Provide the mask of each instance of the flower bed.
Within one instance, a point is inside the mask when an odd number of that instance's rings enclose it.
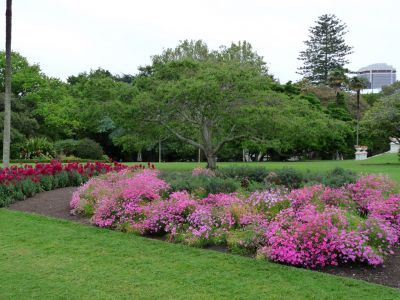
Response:
[[[90,177],[105,173],[113,172],[117,172],[129,167],[123,164],[115,163],[111,164],[99,162],[88,162],[84,164],[75,162],[71,162],[64,164],[55,160],[48,163],[38,163],[33,166],[29,165],[12,166],[8,168],[0,168],[0,207],[5,206],[14,202],[20,200],[30,197],[41,191],[70,186],[78,186],[87,181]],[[128,168],[134,170],[146,168],[142,165],[136,165]]]
[[[395,185],[385,177],[368,175],[360,178],[357,182],[338,188],[333,188],[320,185],[291,190],[277,189],[242,195],[236,193],[224,194],[211,194],[204,198],[197,198],[184,190],[168,194],[169,184],[158,177],[158,171],[147,169],[143,171],[125,170],[91,179],[74,193],[71,203],[72,214],[90,214],[92,223],[99,226],[146,235],[166,235],[169,241],[178,242],[200,247],[214,245],[222,245],[237,253],[253,255],[282,263],[310,268],[317,268],[333,265],[360,262],[375,266],[383,263],[386,256],[392,254],[392,249],[398,245],[400,233],[400,195],[393,195]]]

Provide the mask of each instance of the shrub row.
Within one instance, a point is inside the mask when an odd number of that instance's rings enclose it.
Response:
[[[91,179],[74,193],[70,204],[73,213],[90,215],[92,224],[102,227],[137,233],[143,235],[164,235],[168,241],[184,243],[192,246],[203,247],[217,245],[228,247],[232,252],[251,255],[287,264],[309,268],[321,268],[326,266],[350,263],[364,263],[375,266],[383,263],[386,256],[391,255],[398,245],[400,234],[400,195],[394,195],[395,185],[385,177],[371,175],[359,178],[356,182],[337,188],[316,185],[290,190],[284,188],[259,191],[252,193],[226,193],[210,194],[206,197],[184,191],[169,192],[169,184],[158,177],[158,172],[151,170],[132,172],[124,170],[118,173],[108,174]],[[207,175],[200,172],[193,177]]]
[[[262,167],[230,167],[228,168],[221,168],[216,173],[217,177],[228,178],[233,178],[243,181],[263,183],[271,185],[282,185],[289,188],[298,188],[307,185],[318,183],[333,187],[339,187],[347,183],[354,182],[357,180],[357,174],[353,171],[340,168],[325,172],[313,172],[309,171],[305,172],[300,171],[290,168],[285,168],[272,171]]]
[[[192,175],[188,172],[183,171],[177,172],[165,172],[160,175],[170,184],[170,191],[176,191],[185,190],[191,193],[194,193],[199,196],[204,196],[215,193],[230,193],[241,190],[251,192],[281,186],[292,189],[315,184],[321,184],[332,187],[338,187],[357,181],[357,175],[355,172],[338,168],[331,171],[323,172],[303,172],[288,168],[272,171],[259,167],[235,167],[231,168],[224,168],[220,169],[214,173],[198,168],[193,170]]]

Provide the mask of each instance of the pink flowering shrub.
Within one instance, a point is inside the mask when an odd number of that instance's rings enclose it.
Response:
[[[348,262],[366,262],[371,265],[377,265],[383,263],[383,256],[389,254],[391,248],[397,241],[392,228],[385,228],[383,224],[376,220],[359,221],[359,225],[355,228],[351,228],[345,210],[328,205],[324,210],[319,210],[315,204],[309,204],[297,209],[290,208],[282,211],[268,226],[266,232],[267,245],[259,251],[272,260],[295,265],[300,265],[309,268],[323,267],[329,265],[335,265]],[[376,244],[373,239],[379,236],[380,242]]]
[[[90,205],[93,209],[94,213],[91,220],[93,224],[103,227],[115,227],[124,226],[136,219],[141,218],[143,213],[141,203],[145,203],[160,199],[160,192],[169,188],[167,183],[157,177],[158,171],[147,169],[142,171],[132,172],[123,170],[123,171],[90,180],[73,195],[70,205],[73,213],[79,213],[83,211],[85,206]]]
[[[348,263],[361,262],[375,266],[383,263],[386,256],[393,253],[392,249],[399,243],[400,231],[400,195],[392,194],[395,186],[386,177],[371,175],[361,177],[357,182],[338,188],[325,187],[321,185],[311,186],[293,190],[277,189],[255,192],[249,195],[242,195],[235,193],[209,194],[206,198],[183,191],[167,194],[169,186],[167,182],[158,178],[158,172],[150,169],[136,171],[126,170],[93,178],[74,193],[70,205],[73,213],[83,213],[91,216],[91,222],[97,226],[135,232],[142,235],[166,235],[169,241],[186,243],[193,246],[224,245],[234,252],[249,255],[257,255],[277,262],[309,268],[318,268]]]
[[[215,176],[215,174],[212,170],[207,168],[197,167],[192,170],[192,174],[193,176],[202,175],[211,176]]]

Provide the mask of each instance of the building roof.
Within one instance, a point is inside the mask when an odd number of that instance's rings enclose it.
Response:
[[[359,72],[370,71],[370,70],[374,71],[375,70],[383,70],[392,71],[396,71],[396,69],[392,66],[385,63],[375,63],[377,64],[372,64],[362,68],[357,71]]]

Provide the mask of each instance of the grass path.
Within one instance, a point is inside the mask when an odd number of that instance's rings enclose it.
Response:
[[[400,290],[385,287],[364,282],[255,260],[243,257],[167,243],[118,232],[100,229],[71,222],[52,219],[40,216],[0,209],[0,299],[205,299],[217,299],[221,298],[244,299],[400,299]]]

